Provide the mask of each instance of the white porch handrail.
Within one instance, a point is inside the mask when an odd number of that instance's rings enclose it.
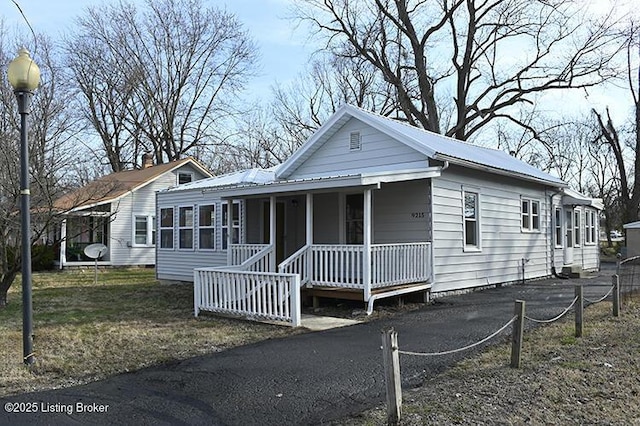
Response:
[[[287,273],[298,274],[300,277],[300,285],[304,285],[309,282],[308,265],[308,259],[310,247],[311,246],[305,245],[278,265],[278,272],[283,273]]]
[[[220,268],[199,268],[194,270],[194,313],[197,318],[200,311],[208,311],[222,314],[243,316],[249,319],[276,321],[283,322],[293,326],[299,326],[301,318],[299,276],[295,274],[243,271]]]
[[[264,245],[264,247],[239,265],[234,265],[227,268],[230,269],[244,271],[267,272],[276,272],[271,270],[271,257],[275,255],[274,245]]]
[[[278,272],[301,274],[301,285],[308,284],[323,286],[359,289],[364,289],[364,245],[355,245],[314,244],[310,246],[304,246],[278,266]],[[433,282],[433,259],[432,246],[430,242],[377,244],[371,245],[371,288],[380,288],[415,283],[426,283]]]
[[[372,288],[378,288],[420,282],[427,282],[431,281],[433,276],[432,271],[433,267],[432,260],[432,246],[430,242],[419,242],[417,243],[377,244],[371,246],[372,254],[372,267],[371,282]]]
[[[240,265],[253,256],[264,249],[270,246],[269,244],[232,244],[231,247],[231,261],[230,265]]]
[[[355,288],[363,289],[363,257],[364,249],[362,245],[337,245],[315,244],[311,246],[310,254],[311,256],[311,271],[310,280],[313,285],[319,285],[332,287]]]

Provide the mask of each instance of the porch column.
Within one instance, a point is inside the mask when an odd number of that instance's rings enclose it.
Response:
[[[313,268],[313,263],[311,248],[313,244],[313,193],[306,193],[306,246],[308,247],[306,263],[306,269],[308,286],[311,284],[313,273],[312,266]]]
[[[372,189],[365,189],[364,194],[364,198],[363,239],[363,274],[364,296],[364,300],[367,301],[371,298],[371,257],[372,225]]]
[[[61,239],[60,243],[59,262],[59,269],[63,269],[66,262],[66,245],[67,223],[67,219],[63,219],[61,223],[60,237]]]
[[[270,220],[270,224],[269,243],[272,249],[272,254],[270,257],[270,261],[269,272],[276,272],[276,210],[276,196],[270,196],[270,214],[269,216]]]
[[[233,259],[232,247],[233,239],[233,199],[228,199],[227,202],[227,265],[232,265]]]

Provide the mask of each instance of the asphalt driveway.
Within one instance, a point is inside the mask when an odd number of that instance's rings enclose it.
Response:
[[[513,315],[514,299],[526,300],[526,315],[537,318],[551,318],[559,313],[573,301],[575,285],[584,285],[585,297],[595,299],[607,293],[613,270],[606,267],[596,278],[563,280],[552,279],[491,289],[442,298],[420,310],[397,315],[391,318],[335,329],[261,342],[209,355],[113,377],[105,380],[71,388],[33,393],[0,399],[0,424],[129,424],[150,425],[173,424],[261,425],[318,424],[342,418],[382,403],[385,399],[380,330],[393,326],[398,332],[400,349],[410,351],[433,352],[456,348],[478,341],[504,325]],[[401,356],[403,387],[417,386],[480,348],[453,355],[438,357]],[[508,331],[487,344],[494,344],[510,337]]]

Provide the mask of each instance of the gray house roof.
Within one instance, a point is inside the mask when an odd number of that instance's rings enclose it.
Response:
[[[445,161],[467,167],[520,178],[559,187],[566,187],[567,183],[552,175],[544,172],[500,150],[488,148],[464,142],[448,137],[411,126],[403,123],[359,108],[351,105],[345,104],[319,128],[313,136],[309,139],[286,161],[279,167],[276,173],[276,179],[286,179],[350,119],[354,118],[363,122],[394,139],[435,160]]]

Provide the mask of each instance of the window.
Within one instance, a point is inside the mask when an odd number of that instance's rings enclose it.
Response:
[[[155,216],[135,215],[134,220],[134,237],[133,235],[134,246],[151,246],[155,244]]]
[[[595,223],[596,217],[595,212],[591,210],[585,212],[585,244],[596,244],[596,227]]]
[[[350,151],[356,151],[361,150],[361,139],[360,132],[351,132],[350,134],[350,138],[349,147]]]
[[[364,228],[364,194],[349,194],[345,196],[346,214],[345,216],[346,244],[363,244],[364,238],[363,230]]]
[[[522,199],[521,204],[521,214],[522,220],[521,227],[522,231],[528,231],[526,232],[536,231],[540,231],[539,201],[532,200],[528,199]]]
[[[199,214],[198,229],[199,229],[198,233],[199,249],[215,249],[215,205],[203,205],[198,207]]]
[[[193,249],[193,206],[187,206],[185,207],[180,207],[179,210],[178,224],[179,242],[179,249]]]
[[[479,215],[479,202],[477,193],[469,192],[463,192],[464,206],[463,205],[464,213],[464,249],[480,249]]]
[[[576,210],[574,212],[574,245],[576,246],[580,246],[580,230],[581,226],[580,221],[580,211]]]
[[[232,244],[236,244],[239,243],[240,227],[240,204],[234,201],[232,209]],[[228,213],[227,202],[222,204],[222,245],[223,249],[227,249],[228,223]]]
[[[178,175],[178,185],[189,183],[193,181],[193,173],[187,172],[179,172]]]
[[[563,238],[562,233],[562,224],[561,220],[562,216],[561,208],[557,207],[555,209],[555,215],[554,219],[555,219],[554,225],[555,229],[555,247],[562,247],[562,242]]]
[[[161,208],[160,211],[160,248],[165,248],[172,249],[174,246],[174,208]]]

